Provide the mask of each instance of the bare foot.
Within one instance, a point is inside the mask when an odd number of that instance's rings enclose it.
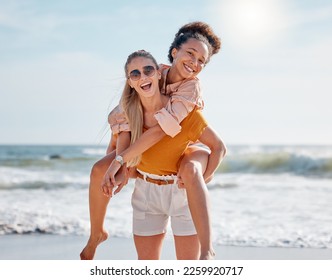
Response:
[[[205,252],[201,252],[200,259],[201,260],[211,260],[215,259],[215,255],[216,255],[213,249],[211,249]]]
[[[80,259],[83,260],[92,260],[94,257],[97,246],[108,238],[108,233],[105,231],[104,231],[100,233],[98,237],[95,238],[90,236],[89,240],[88,240],[87,244],[84,248],[80,254]]]

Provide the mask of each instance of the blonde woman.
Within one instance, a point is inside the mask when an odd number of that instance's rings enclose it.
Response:
[[[196,107],[181,123],[182,130],[175,137],[166,136],[160,141],[141,155],[133,158],[127,162],[127,166],[137,168],[138,173],[132,198],[133,214],[133,233],[138,259],[159,259],[168,221],[170,218],[174,237],[177,259],[198,259],[200,255],[200,245],[191,216],[188,204],[186,190],[179,188],[176,181],[178,166],[185,151],[189,144],[198,141],[208,146],[211,152],[209,157],[217,164],[213,167],[216,169],[221,160],[225,150],[224,145],[218,135],[209,127],[200,110]],[[121,104],[131,129],[131,142],[134,143],[144,133],[159,123],[154,116],[156,112],[168,106],[170,102],[170,97],[160,93],[159,86],[159,81],[161,74],[158,70],[158,65],[153,57],[147,51],[137,51],[129,56],[125,65],[127,80],[121,100]],[[104,186],[103,190],[106,195],[111,195],[114,186]],[[121,165],[124,163],[117,159]]]
[[[123,111],[118,107],[111,112],[109,119],[114,136],[118,136],[117,145],[110,145],[108,150],[109,154],[92,167],[89,197],[91,230],[90,237],[87,244],[81,253],[81,259],[93,259],[97,246],[107,238],[108,234],[103,225],[106,210],[110,197],[103,197],[99,190],[101,184],[107,184],[107,179],[111,180],[113,185],[115,174],[125,173],[127,169],[120,166],[119,161],[113,161],[116,155],[121,156],[125,162],[141,154],[156,143],[166,135],[173,137],[181,130],[181,123],[192,110],[204,108],[197,76],[213,55],[220,50],[220,41],[207,24],[200,22],[194,22],[181,27],[175,36],[169,51],[169,59],[172,65],[168,66],[162,65],[160,70],[161,74],[160,86],[162,93],[170,97],[170,101],[165,107],[155,113],[156,125],[147,131],[132,145],[128,148],[130,141],[130,129],[136,125],[129,125]],[[210,220],[208,195],[206,184],[212,178],[216,163],[208,151],[192,144],[186,150],[178,167],[179,171],[178,184],[186,189],[191,213],[198,235],[200,243],[200,259],[211,259],[214,255],[211,238],[211,224]],[[120,182],[117,192],[128,182],[126,178]],[[111,168],[106,172],[106,180],[101,179],[112,162]]]

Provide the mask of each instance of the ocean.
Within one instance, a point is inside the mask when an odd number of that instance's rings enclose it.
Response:
[[[332,248],[332,146],[235,146],[228,146],[228,153],[215,175],[214,179],[208,185],[210,195],[214,242],[223,245],[244,246],[279,247]],[[90,171],[93,163],[102,157],[106,151],[106,146],[46,146],[2,145],[0,151],[0,235],[27,234],[81,235],[88,237],[90,228],[89,224],[88,189]],[[132,213],[130,199],[133,188],[133,180],[110,201],[105,226],[111,235],[131,238],[131,223]],[[171,238],[170,230],[167,237]]]

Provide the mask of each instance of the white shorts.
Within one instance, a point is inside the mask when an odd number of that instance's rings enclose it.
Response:
[[[166,233],[169,217],[171,217],[171,227],[174,235],[181,236],[196,235],[196,230],[192,220],[189,208],[185,189],[179,189],[177,184],[159,185],[142,180],[144,179],[136,178],[135,187],[132,197],[133,217],[133,234],[141,236],[149,236]]]

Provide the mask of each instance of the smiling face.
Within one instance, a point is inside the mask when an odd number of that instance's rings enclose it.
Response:
[[[151,59],[143,57],[136,57],[128,64],[127,69],[128,83],[131,87],[135,89],[140,96],[145,98],[154,96],[157,93],[159,93],[159,85],[160,73],[157,69],[157,66]]]
[[[183,43],[179,49],[174,48],[172,51],[173,62],[172,67],[174,67],[174,71],[176,74],[176,78],[174,82],[178,81],[198,75],[205,65],[208,60],[209,56],[209,51],[207,45],[203,42],[196,39],[190,39],[185,43]]]

